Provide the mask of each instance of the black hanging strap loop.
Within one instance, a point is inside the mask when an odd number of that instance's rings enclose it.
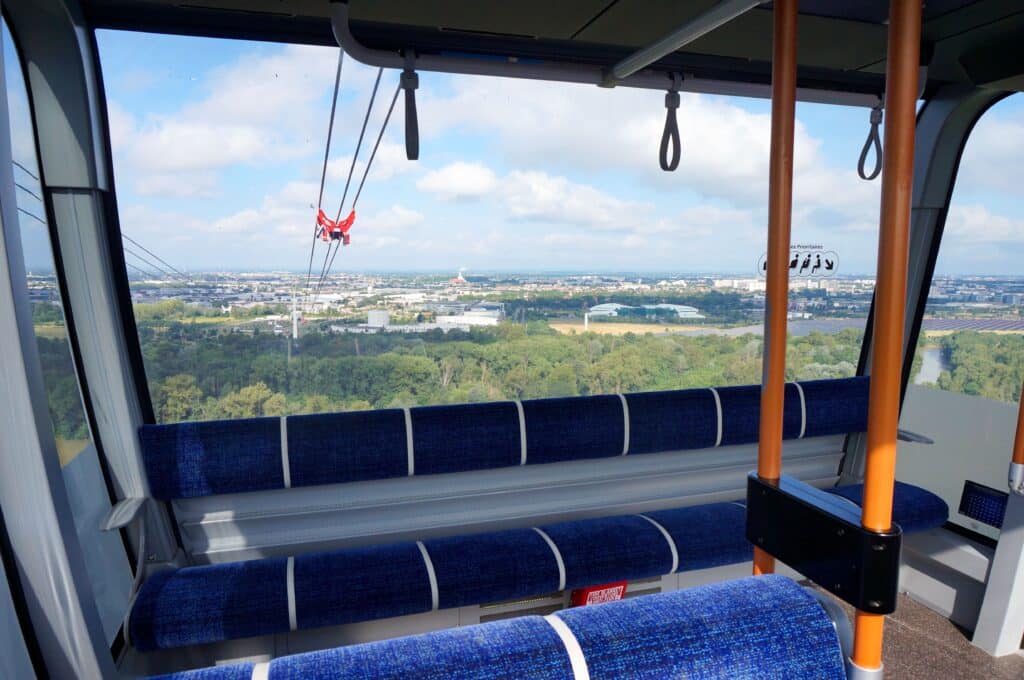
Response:
[[[879,127],[883,119],[883,110],[882,103],[880,102],[872,108],[870,116],[870,131],[860,154],[857,171],[861,179],[870,181],[878,176],[882,168],[882,156],[883,152],[879,132]],[[870,173],[866,173],[866,163],[868,155],[873,146],[875,154],[875,165]]]
[[[681,157],[681,144],[677,116],[677,111],[680,105],[680,95],[678,90],[681,85],[681,77],[674,74],[672,87],[665,94],[666,117],[664,129],[659,152],[659,162],[662,170],[671,172],[677,170]]]
[[[405,136],[406,154],[408,160],[419,160],[419,143],[418,120],[415,95],[415,91],[419,84],[418,74],[414,71],[415,57],[413,51],[408,51],[405,56],[405,67],[400,78],[400,86],[404,90],[405,114]]]

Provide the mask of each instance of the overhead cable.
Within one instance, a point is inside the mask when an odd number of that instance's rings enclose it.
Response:
[[[28,169],[25,165],[17,161],[12,159],[12,164],[19,168],[27,174],[34,179],[38,181],[39,179],[38,175],[32,171]]]
[[[176,279],[177,277],[164,269],[159,265],[150,260],[144,256],[134,251],[130,248],[122,244],[122,247],[124,252],[133,256],[160,274],[162,278],[171,279]]]
[[[339,48],[338,60],[334,83],[331,108],[323,161],[317,207],[318,214],[321,212],[329,154],[330,150],[339,90],[340,79],[345,51]],[[311,276],[311,270],[316,241],[320,227],[319,222],[315,220],[312,240],[307,271],[306,289],[308,290]]]
[[[16,209],[23,214],[39,222],[44,225],[48,224],[44,219],[27,210],[20,207],[20,206]]]
[[[401,88],[401,83],[396,88],[386,115],[367,163],[362,177],[352,204],[353,211],[357,204],[364,185],[389,122]]]
[[[154,258],[172,272],[187,280],[192,280],[189,276],[180,271],[138,242],[133,239],[126,234],[122,233],[122,238],[133,244]]]
[[[43,200],[41,196],[31,189],[16,181],[14,183],[16,187],[22,190],[37,200],[43,203]]]
[[[365,134],[369,118],[371,114],[383,71],[383,68],[379,68],[361,129],[355,150],[352,159],[342,198],[337,213],[335,220],[336,222],[340,220],[354,170]]]
[[[358,159],[370,116],[372,112],[384,68],[379,68],[367,107],[355,150],[353,154],[345,186],[336,217],[334,222],[340,222],[355,166]],[[324,264],[314,291],[314,302],[316,301],[324,283],[329,275],[338,251],[341,246],[341,240],[335,243],[332,239],[328,244],[328,250],[325,254]],[[377,139],[372,153],[364,169],[364,173],[356,196],[358,196],[371,166],[391,113],[397,94],[397,89],[392,101],[392,106],[389,110]],[[347,220],[350,224],[354,217],[354,209],[358,198],[355,198],[350,209],[352,213]],[[334,243],[333,253],[331,247]]]
[[[402,87],[400,80],[392,96],[380,130],[377,134],[377,138],[374,142],[373,151],[370,152],[370,157],[367,161],[366,167],[362,171],[362,176],[359,180],[359,184],[355,191],[355,196],[352,200],[351,211],[355,213],[355,207],[359,202],[359,198],[362,194],[362,188],[366,183],[375,159],[388,125],[391,120],[391,115],[394,111],[394,106],[398,99],[398,93]],[[334,260],[338,255],[341,244],[339,244],[330,255],[332,259],[328,260],[325,254],[325,261],[326,267],[322,273],[321,281],[317,284],[316,293],[318,295],[321,288],[331,273],[331,270],[334,265]],[[376,96],[377,87],[375,83],[374,90]],[[366,130],[366,121],[364,121],[364,133]],[[378,73],[377,81],[380,82],[380,74]],[[373,99],[370,104],[373,108]],[[341,243],[347,244],[347,240]]]

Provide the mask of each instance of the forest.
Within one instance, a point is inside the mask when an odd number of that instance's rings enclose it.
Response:
[[[760,379],[762,344],[758,336],[726,337],[721,336],[557,334],[542,320],[463,332],[367,335],[308,332],[293,345],[289,358],[289,339],[268,332],[228,333],[189,324],[173,324],[162,330],[140,329],[144,358],[157,421],[243,417],[541,397],[578,395],[757,383]],[[832,335],[815,334],[790,340],[788,379],[811,379],[854,375],[860,350],[861,332],[849,330]]]
[[[760,336],[694,336],[675,334],[558,334],[543,319],[464,331],[418,333],[353,334],[322,332],[314,325],[296,341],[253,323],[243,332],[185,314],[177,305],[141,311],[136,318],[156,422],[266,416],[436,404],[749,384],[760,382],[762,345]],[[1024,336],[964,331],[921,341],[939,345],[946,368],[938,378],[938,388],[1005,401],[1016,401],[1024,374]],[[790,337],[787,349],[787,380],[805,380],[855,375],[863,331],[850,329],[835,333]],[[65,337],[38,337],[52,414],[60,435],[74,440],[87,434]],[[41,310],[37,322],[55,322]],[[921,367],[918,351],[912,373]]]
[[[1015,402],[1020,398],[1022,381],[1024,377],[1024,334],[1010,334],[984,333],[972,331],[962,331],[940,337],[939,344],[944,362],[950,368],[940,374],[937,384],[940,389],[1009,402]]]

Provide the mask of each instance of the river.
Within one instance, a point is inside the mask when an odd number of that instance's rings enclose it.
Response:
[[[927,346],[922,349],[922,365],[920,370],[913,383],[920,385],[936,383],[942,371],[949,368],[944,361],[939,347]]]

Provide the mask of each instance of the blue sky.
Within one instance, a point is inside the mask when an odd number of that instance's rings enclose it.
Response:
[[[418,95],[422,141],[419,162],[404,160],[400,103],[359,202],[351,245],[339,255],[336,270],[606,270],[753,273],[765,242],[769,105],[763,100],[685,95],[679,118],[684,153],[679,171],[665,174],[657,166],[657,150],[664,118],[663,92],[422,73]],[[119,206],[123,231],[181,269],[306,269],[337,53],[335,49],[100,31],[98,40],[110,115]],[[798,106],[793,242],[818,243],[840,254],[840,273],[874,273],[879,183],[857,179],[854,166],[867,132],[868,111],[846,107],[802,104]],[[1024,149],[1024,105],[1012,98],[983,118],[966,153],[949,221],[939,273],[1021,273],[1018,263],[1024,252],[1024,208],[1015,178]],[[324,203],[330,215],[336,211],[376,70],[346,59]],[[365,160],[397,81],[397,72],[385,72],[361,157]]]

